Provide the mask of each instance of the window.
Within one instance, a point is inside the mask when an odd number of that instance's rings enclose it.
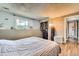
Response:
[[[22,19],[18,19],[16,20],[17,28],[20,29],[27,29],[28,25],[28,20]]]

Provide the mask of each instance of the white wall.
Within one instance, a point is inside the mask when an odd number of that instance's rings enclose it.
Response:
[[[40,29],[40,21],[36,20],[30,20],[32,19],[28,20],[29,24],[29,26],[32,26],[34,30],[35,29]]]
[[[14,22],[15,24],[14,20],[14,16],[13,18],[12,14],[9,14],[5,12],[1,11],[0,12],[0,24],[3,23],[4,28],[10,29],[10,27],[14,27]],[[8,20],[6,20],[4,19],[8,18]]]
[[[34,29],[40,29],[40,21],[36,20],[28,19],[24,17],[18,16],[13,16],[14,15],[3,11],[0,11],[0,25],[2,22],[3,24],[4,22],[3,27],[9,29],[12,27],[15,27],[16,23],[16,21],[17,17],[20,19],[25,20],[27,20],[29,23],[29,25],[27,29],[29,29],[31,25],[33,28]],[[5,20],[5,18],[8,18],[8,20]]]
[[[10,40],[14,39],[18,39],[30,37],[42,37],[42,35],[41,31],[36,29],[31,29],[33,30],[29,29],[31,30],[0,30],[0,39],[10,39]],[[8,35],[7,36],[7,34],[8,34]]]
[[[21,39],[21,38],[27,38],[27,37],[36,36],[36,37],[42,37],[42,35],[40,30],[40,21],[36,20],[29,19],[25,17],[22,17],[22,16],[13,16],[14,15],[3,11],[0,11],[0,25],[1,23],[4,23],[3,26],[4,27],[3,29],[0,29],[0,39],[4,38],[3,39]],[[29,24],[28,24],[28,26],[26,30],[19,30],[19,29],[17,30],[17,29],[16,30],[9,30],[11,27],[15,27],[16,28],[15,24],[16,25],[16,19],[18,18],[18,19],[21,19],[21,20],[27,20]],[[33,29],[30,29],[30,26],[32,26]],[[5,20],[5,18],[8,18],[8,20]],[[0,28],[2,28],[1,26]],[[6,28],[5,30],[4,28]],[[4,30],[3,29],[4,29]],[[8,34],[8,35],[7,35]]]

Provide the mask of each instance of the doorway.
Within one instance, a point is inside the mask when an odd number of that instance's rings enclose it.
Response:
[[[78,42],[78,24],[79,22],[76,20],[72,21],[67,21],[67,38],[69,42],[75,42],[73,43]]]
[[[40,24],[40,28],[42,32],[42,35],[44,39],[48,39],[48,21],[44,22],[41,22]]]

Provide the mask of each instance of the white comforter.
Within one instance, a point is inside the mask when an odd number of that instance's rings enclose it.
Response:
[[[0,56],[42,56],[40,55],[45,56],[49,56],[53,55],[54,56],[59,54],[60,50],[58,49],[60,49],[58,44],[54,42],[49,40],[45,40],[41,38],[35,37],[29,37],[31,38],[26,38],[18,40],[11,41],[9,40],[3,40],[5,39],[1,40],[0,41]]]

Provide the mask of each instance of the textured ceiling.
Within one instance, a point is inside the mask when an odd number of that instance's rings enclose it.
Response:
[[[28,3],[17,3],[11,4],[12,3],[8,4],[0,4],[0,9],[3,9],[1,8],[6,7],[10,9],[7,11],[18,14],[25,16],[31,17],[34,18],[41,19],[41,20],[45,18],[43,17],[49,17],[53,18],[62,16],[66,15],[77,12],[79,11],[79,4],[75,3],[76,4],[72,3],[68,4],[69,3],[62,3],[64,4],[60,3],[54,3],[50,4],[42,3],[30,3],[32,4]]]

